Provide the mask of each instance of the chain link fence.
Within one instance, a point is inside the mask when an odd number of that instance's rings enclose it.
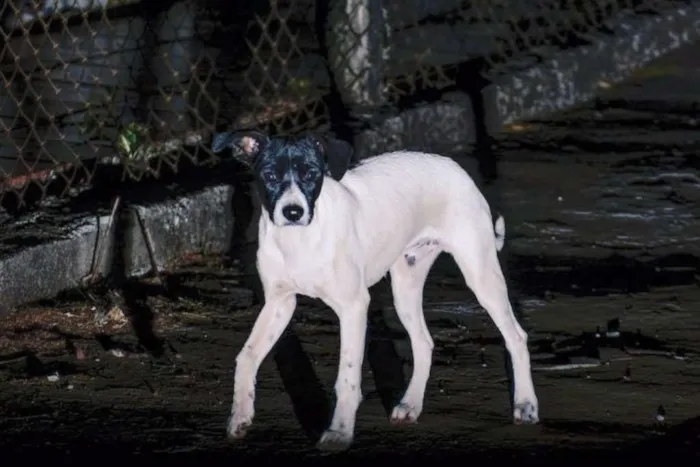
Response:
[[[277,134],[329,128],[331,123],[346,119],[370,122],[373,116],[406,103],[406,99],[428,99],[433,94],[459,88],[465,66],[474,69],[484,80],[537,62],[563,48],[585,42],[592,31],[604,32],[608,20],[624,12],[652,14],[656,8],[685,2],[668,0],[472,0],[402,0],[271,0],[261,1],[187,0],[151,1],[127,0],[5,0],[0,14],[2,85],[0,92],[0,203],[6,210],[70,196],[91,185],[96,171],[103,165],[122,167],[124,179],[135,180],[177,170],[181,163],[214,164],[218,161],[206,147],[212,132],[219,128],[255,128]]]

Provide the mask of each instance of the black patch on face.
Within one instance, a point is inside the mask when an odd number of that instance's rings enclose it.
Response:
[[[313,141],[307,138],[293,139],[274,138],[270,140],[256,161],[254,168],[257,175],[257,183],[262,202],[272,220],[275,207],[281,196],[295,182],[303,194],[309,207],[309,221],[313,218],[315,202],[321,191],[324,173],[324,163],[322,155]]]

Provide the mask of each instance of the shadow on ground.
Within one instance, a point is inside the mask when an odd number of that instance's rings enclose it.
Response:
[[[228,444],[222,441],[211,447],[215,434],[200,430],[201,413],[149,410],[84,410],[79,406],[66,405],[60,415],[71,413],[73,419],[53,420],[54,424],[69,423],[77,427],[72,436],[53,437],[45,431],[28,430],[4,436],[1,443],[3,456],[28,462],[39,458],[71,461],[110,462],[157,461],[165,465],[200,463],[211,465],[231,465],[236,462],[302,462],[306,465],[334,465],[360,462],[375,465],[388,462],[439,462],[461,460],[471,463],[516,462],[520,465],[557,466],[562,465],[611,465],[632,462],[650,466],[652,462],[667,462],[671,455],[690,464],[699,457],[697,445],[700,434],[700,417],[693,418],[674,427],[664,434],[656,434],[645,440],[628,443],[615,443],[607,448],[589,447],[582,449],[562,446],[533,445],[515,448],[471,446],[468,441],[450,439],[443,436],[410,437],[395,431],[370,439],[359,435],[357,447],[345,453],[324,455],[313,450],[310,443],[301,447],[298,440],[290,442],[282,431],[273,427],[259,428],[240,444]],[[565,432],[569,436],[594,433],[598,435],[638,431],[640,427],[615,424],[559,422],[555,420],[543,423],[541,430]],[[118,437],[106,428],[104,420],[130,420],[127,426],[122,426]],[[33,414],[16,412],[12,416],[30,419]],[[178,450],[177,446],[191,446],[185,450]]]

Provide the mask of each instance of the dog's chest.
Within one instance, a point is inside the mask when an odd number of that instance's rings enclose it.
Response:
[[[258,260],[260,272],[267,279],[289,289],[294,293],[308,296],[314,298],[320,298],[324,296],[332,279],[332,252],[324,251],[322,247],[310,248],[293,247],[282,242],[281,244],[276,242],[261,248],[258,253]]]

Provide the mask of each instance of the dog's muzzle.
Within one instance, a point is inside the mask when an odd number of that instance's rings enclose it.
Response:
[[[309,224],[311,214],[309,205],[302,192],[296,184],[292,183],[289,187],[282,195],[276,204],[274,211],[273,220],[276,225],[281,226],[304,226]]]

